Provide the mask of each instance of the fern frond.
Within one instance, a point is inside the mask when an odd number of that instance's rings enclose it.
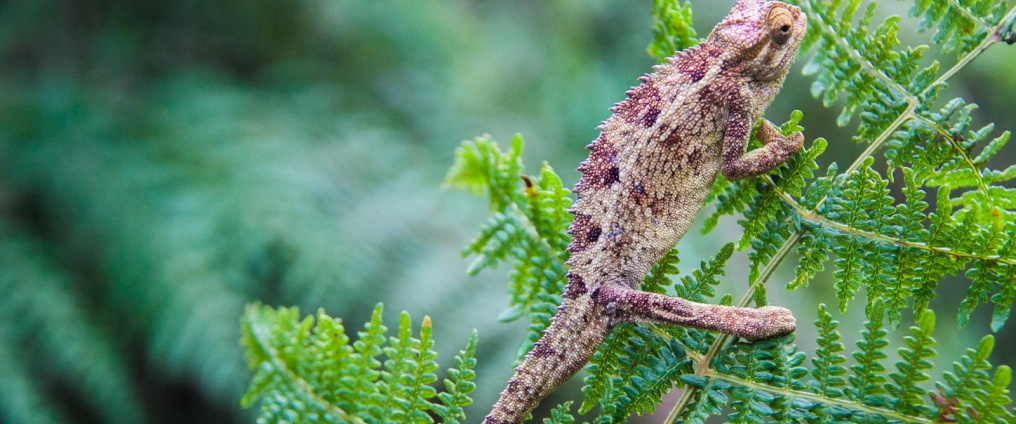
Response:
[[[43,394],[45,390],[40,385],[38,379],[31,376],[29,370],[23,365],[27,362],[13,341],[12,332],[6,323],[11,321],[0,321],[0,392],[5,393],[0,398],[0,409],[4,414],[4,419],[13,424],[31,423],[50,424],[69,422],[48,402]]]
[[[573,402],[569,401],[559,405],[552,409],[550,418],[543,419],[543,424],[571,424],[575,423],[575,419],[570,413],[570,407]]]
[[[491,211],[499,210],[511,203],[517,195],[514,189],[516,180],[523,169],[520,158],[523,144],[521,136],[516,135],[512,140],[511,149],[504,153],[487,135],[475,138],[472,142],[463,142],[455,151],[455,159],[444,180],[444,187],[464,188],[477,195],[489,194]]]
[[[701,261],[699,270],[694,270],[691,275],[680,278],[682,284],[676,287],[677,296],[697,302],[703,302],[714,297],[715,293],[714,287],[719,284],[719,277],[725,276],[725,268],[727,262],[733,254],[734,246],[732,242],[722,246],[719,252],[707,261]]]
[[[794,290],[807,285],[813,277],[824,269],[825,263],[828,259],[832,246],[829,233],[820,226],[811,226],[806,233],[802,236],[798,251],[801,259],[796,269],[796,279],[787,285],[787,289]]]
[[[851,355],[857,364],[850,367],[854,374],[847,379],[851,387],[845,390],[847,397],[861,404],[879,404],[883,403],[881,396],[884,392],[883,385],[886,381],[884,374],[886,370],[882,362],[888,356],[882,351],[890,344],[886,339],[888,332],[884,328],[884,308],[881,301],[875,301],[867,312],[868,320],[865,325],[865,329],[861,333],[862,339],[857,342],[858,350]]]
[[[382,374],[379,370],[382,364],[376,357],[382,355],[387,327],[382,324],[383,305],[379,303],[372,312],[371,320],[364,325],[364,330],[357,333],[358,337],[353,344],[354,351],[340,369],[340,384],[338,405],[353,414],[357,414],[372,405],[371,398],[380,391],[376,383]],[[280,310],[280,315],[286,312],[295,316],[299,313],[297,309]],[[280,319],[279,323],[280,327],[287,322]]]
[[[686,1],[682,3],[678,0],[654,0],[652,13],[653,19],[653,40],[647,48],[648,54],[662,63],[666,57],[670,56],[677,52],[696,45],[699,41],[696,37],[696,32],[692,25],[692,12],[690,2]]]
[[[72,290],[71,277],[60,269],[57,263],[45,254],[41,242],[6,227],[6,222],[0,222],[0,277],[0,298],[5,299],[0,310],[0,322],[17,323],[18,332],[10,332],[1,343],[7,343],[1,362],[23,357],[21,364],[0,364],[10,372],[11,384],[19,385],[29,392],[7,391],[24,404],[12,405],[12,415],[20,417],[22,406],[37,404],[45,421],[59,417],[43,401],[42,392],[35,391],[39,381],[51,379],[57,374],[77,388],[73,393],[101,415],[103,420],[113,423],[135,423],[143,420],[143,413],[130,377],[126,360],[116,349],[116,344],[91,320],[83,298]],[[34,366],[54,375],[33,376],[25,365]]]
[[[919,416],[929,417],[933,411],[925,405],[925,399],[928,395],[927,390],[920,385],[931,378],[924,372],[933,368],[933,364],[930,360],[936,357],[937,353],[932,348],[936,341],[931,337],[934,331],[935,317],[933,312],[929,311],[921,316],[918,326],[911,328],[911,335],[905,338],[907,347],[900,350],[901,361],[896,363],[897,371],[889,375],[891,382],[887,386],[887,393],[893,397],[886,406],[900,413],[910,416]]]
[[[966,272],[966,276],[972,281],[968,289],[966,298],[960,303],[958,324],[965,327],[974,309],[980,303],[989,301],[990,293],[994,291],[994,285],[995,269],[1000,265],[995,261],[988,261],[981,259],[973,260],[973,266]],[[992,256],[1004,243],[1008,246],[1012,245],[1012,240],[1016,226],[1011,223],[1004,226],[1000,221],[996,221],[986,229],[982,229],[977,236],[977,243],[980,247],[980,256]]]
[[[786,241],[791,235],[793,228],[783,223],[788,217],[787,211],[781,211],[771,216],[762,229],[751,242],[752,250],[749,254],[749,284],[753,285],[760,280],[762,271],[771,261],[775,257],[782,246],[786,245]],[[757,286],[757,291],[761,297],[764,292],[764,286]]]
[[[384,362],[377,385],[377,393],[373,393],[367,411],[370,417],[367,421],[376,423],[397,422],[409,422],[411,416],[407,416],[409,399],[406,386],[412,382],[412,374],[414,366],[413,360],[414,352],[420,352],[420,342],[412,337],[411,319],[406,311],[400,315],[398,337],[389,337],[388,346],[381,348],[387,358]]]
[[[758,190],[754,184],[749,184],[744,181],[730,182],[720,174],[712,187],[710,195],[706,198],[706,203],[715,203],[715,209],[710,215],[706,217],[701,233],[706,235],[713,230],[718,224],[721,217],[725,215],[732,215],[746,209],[747,203],[758,194]]]
[[[615,327],[607,339],[594,354],[585,368],[586,374],[582,390],[583,396],[583,401],[579,409],[579,414],[585,414],[598,404],[609,404],[615,394],[612,379],[619,374],[620,362],[620,355],[627,349],[630,338],[635,337],[635,324],[624,323]]]
[[[756,195],[748,202],[743,219],[737,222],[745,229],[738,244],[738,249],[743,250],[749,246],[752,240],[762,232],[768,222],[778,222],[791,211],[791,207],[784,202],[783,196],[797,197],[801,195],[807,180],[812,178],[819,165],[814,160],[826,150],[827,142],[823,139],[816,139],[809,148],[794,156],[784,165],[773,171],[758,184]],[[799,111],[794,111],[789,120],[780,127],[780,132],[785,136],[804,129],[798,125],[804,115]]]
[[[938,383],[937,386],[944,396],[938,399],[939,403],[949,404],[948,399],[960,399],[968,403],[973,401],[973,393],[983,387],[980,383],[988,380],[989,376],[987,372],[991,367],[989,357],[994,347],[994,339],[991,335],[983,337],[975,350],[968,348],[966,353],[960,361],[953,364],[953,372],[945,372],[943,376],[945,383]]]
[[[814,379],[810,384],[810,391],[819,395],[832,399],[840,398],[844,396],[843,388],[848,384],[844,377],[848,371],[843,365],[847,359],[842,354],[844,347],[839,341],[841,336],[836,330],[839,324],[828,311],[823,303],[819,308],[819,319],[814,321],[819,333],[816,342],[817,346],[815,356],[812,361],[814,367],[811,373]],[[831,418],[833,411],[831,406],[819,404],[813,411],[819,422],[828,422]]]
[[[613,422],[621,422],[634,413],[640,415],[653,413],[657,404],[662,401],[662,396],[668,392],[675,383],[680,383],[679,377],[692,371],[692,362],[686,354],[683,347],[674,339],[667,340],[644,327],[635,326],[636,335],[630,338],[620,359],[621,367],[618,371],[621,378],[614,381],[620,392],[614,401]]]
[[[893,423],[974,422],[987,414],[990,418],[986,422],[1004,422],[1013,415],[1003,406],[1012,402],[1007,389],[1000,384],[1009,382],[1008,367],[1002,366],[996,370],[994,379],[989,378],[990,365],[987,361],[992,345],[989,337],[954,365],[955,374],[947,373],[938,385],[942,394],[930,396],[924,383],[930,380],[931,360],[936,355],[933,349],[934,314],[927,312],[913,328],[900,353],[901,359],[896,365],[896,371],[886,376],[883,362],[887,357],[888,333],[883,327],[885,312],[882,302],[875,302],[869,313],[869,320],[853,355],[858,364],[851,366],[852,374],[845,382],[846,369],[837,325],[823,304],[819,308],[819,318],[815,323],[819,330],[818,347],[810,371],[803,366],[807,356],[792,345],[792,336],[752,343],[740,342],[730,344],[705,368],[681,377],[689,387],[685,395],[688,399],[679,410],[684,423],[702,423],[705,417],[721,413],[723,407],[729,403],[734,411],[727,417],[731,423],[796,422],[833,423]]]
[[[680,421],[687,424],[704,424],[708,417],[721,414],[725,406],[730,402],[730,398],[725,392],[732,387],[728,382],[718,379],[711,379],[693,375],[684,375],[681,380],[689,386],[686,396],[690,393],[695,398],[689,401],[686,408],[680,410]],[[689,388],[694,387],[698,389],[693,393]]]
[[[976,48],[994,29],[1000,22],[1007,9],[1005,1],[981,0],[966,1],[946,0],[917,0],[910,12],[910,16],[922,17],[918,30],[923,32],[934,28],[935,32],[932,40],[937,44],[941,44],[943,52],[950,52],[955,50],[961,56]]]
[[[992,379],[991,384],[987,389],[978,391],[976,397],[971,403],[970,407],[965,410],[963,414],[958,414],[957,422],[964,423],[1011,423],[1016,418],[1013,413],[1008,407],[1012,402],[1008,388],[1012,380],[1012,373],[1010,368],[1006,366],[1000,366],[996,371]]]
[[[492,214],[480,235],[465,249],[464,254],[473,254],[477,257],[467,270],[471,275],[504,261],[511,261],[513,268],[509,273],[511,306],[498,317],[504,323],[525,316],[530,323],[526,338],[520,346],[516,360],[521,360],[539,338],[560,304],[566,277],[567,247],[571,240],[566,231],[573,219],[568,210],[572,202],[570,193],[550,166],[544,163],[538,176],[519,175],[524,168],[520,158],[524,144],[520,136],[515,136],[510,151],[504,152],[487,136],[463,142],[456,152],[456,159],[446,178],[446,186],[467,188],[475,193],[489,193]]]
[[[998,293],[992,296],[991,299],[995,306],[992,316],[991,327],[993,331],[1000,331],[1010,315],[1013,303],[1016,298],[1016,284],[1008,284],[1008,282],[1016,281],[1016,264],[996,262],[988,265],[992,274],[991,279],[999,282],[1000,289]],[[1016,229],[1012,229],[1012,223],[1008,223],[1008,239],[998,254],[1001,258],[1016,259]]]
[[[901,247],[892,263],[886,283],[882,292],[887,308],[890,312],[890,320],[896,327],[900,319],[900,311],[908,306],[908,300],[914,288],[918,286],[927,255],[926,252],[909,247]],[[929,206],[924,200],[925,192],[920,189],[913,171],[908,168],[903,168],[904,180],[903,192],[905,199],[904,203],[897,205],[895,213],[892,218],[898,230],[897,239],[909,242],[918,242],[928,239],[928,231],[924,228],[923,223],[927,217],[923,211]]]
[[[662,294],[666,292],[666,288],[672,285],[673,281],[670,277],[679,273],[677,266],[680,262],[679,252],[676,248],[670,250],[662,259],[653,266],[648,274],[643,280],[641,288],[644,291]]]
[[[456,424],[465,419],[463,408],[471,404],[473,400],[468,396],[477,388],[474,382],[476,361],[475,356],[478,339],[477,333],[474,329],[465,348],[454,357],[455,367],[448,370],[448,378],[444,380],[445,392],[437,395],[442,404],[433,406],[436,414],[447,424]]]
[[[247,408],[259,400],[261,404],[260,422],[275,423],[279,422],[416,423],[434,423],[430,411],[448,423],[454,423],[465,418],[461,409],[472,402],[469,395],[475,387],[473,383],[475,362],[476,336],[474,331],[465,350],[456,357],[456,368],[449,369],[444,392],[439,394],[432,386],[437,380],[437,366],[430,318],[425,316],[418,339],[413,337],[410,316],[402,312],[397,337],[385,338],[386,328],[381,320],[382,305],[378,303],[371,318],[352,346],[342,332],[341,319],[329,317],[320,310],[316,317],[301,318],[298,308],[273,308],[260,305],[250,305],[244,315],[242,343],[246,349],[249,368],[256,370],[251,386],[241,404]],[[430,403],[435,396],[441,401],[441,405]],[[378,358],[384,355],[384,364]]]
[[[307,382],[314,387],[318,387],[321,392],[339,394],[342,390],[340,370],[349,362],[354,351],[340,319],[331,319],[325,313],[323,309],[319,309],[316,316],[316,327],[303,354],[309,357],[310,361],[302,361],[297,364],[301,367],[297,374],[306,376]]]
[[[405,381],[407,388],[405,396],[408,400],[408,404],[405,408],[404,422],[419,424],[434,422],[425,411],[434,408],[429,399],[436,397],[437,392],[432,386],[438,378],[435,372],[439,368],[436,361],[437,353],[432,350],[434,343],[432,336],[432,324],[429,316],[425,316],[421,325],[418,347],[411,362],[412,366],[410,372]]]
[[[257,370],[251,385],[241,402],[242,407],[250,407],[260,398],[261,408],[259,421],[266,423],[316,421],[341,421],[364,424],[364,420],[332,403],[321,393],[297,373],[300,349],[306,342],[309,319],[300,322],[298,309],[281,308],[277,310],[259,305],[253,305],[248,308],[243,320],[242,343],[246,349],[249,368]]]
[[[912,73],[917,69],[926,47],[921,47],[900,51],[894,50],[899,44],[896,35],[899,24],[899,17],[890,17],[874,28],[869,27],[875,12],[875,3],[869,3],[859,19],[857,14],[861,6],[861,0],[814,0],[796,2],[808,16],[810,29],[816,34],[807,38],[805,48],[816,45],[815,54],[804,67],[804,74],[817,76],[812,88],[812,95],[822,99],[824,105],[828,107],[834,104],[841,93],[846,94],[845,104],[836,122],[843,127],[856,112],[861,114],[861,124],[855,140],[859,141],[872,139],[887,128],[890,123],[908,109],[905,87]],[[851,25],[858,18],[858,26]]]

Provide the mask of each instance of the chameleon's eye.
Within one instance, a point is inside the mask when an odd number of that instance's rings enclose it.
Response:
[[[771,38],[776,44],[783,45],[788,41],[793,31],[793,20],[790,11],[784,8],[773,8],[770,12],[768,18]]]

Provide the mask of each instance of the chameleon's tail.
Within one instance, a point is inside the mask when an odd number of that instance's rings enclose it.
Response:
[[[533,349],[518,367],[490,413],[484,420],[483,424],[519,424],[542,399],[580,370],[610,333],[611,325],[607,322],[608,318],[587,295],[578,299],[566,299],[562,307]]]

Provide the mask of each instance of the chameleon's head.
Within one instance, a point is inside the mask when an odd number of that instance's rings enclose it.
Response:
[[[796,55],[807,28],[807,20],[805,15],[798,7],[777,1],[753,0],[739,0],[733,7],[731,11],[713,30],[708,37],[708,41],[723,45],[729,53],[727,61],[735,62],[746,75],[761,80],[770,80],[782,79],[786,74]]]

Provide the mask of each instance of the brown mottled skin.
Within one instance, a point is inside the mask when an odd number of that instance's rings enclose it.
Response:
[[[630,322],[678,325],[713,330],[752,340],[794,332],[796,322],[790,311],[781,307],[743,308],[703,304],[638,290],[641,282],[654,264],[666,254],[689,229],[719,173],[732,180],[756,176],[776,168],[802,148],[803,134],[784,137],[765,120],[756,133],[764,147],[745,153],[750,131],[781,87],[806,29],[806,18],[797,7],[774,1],[740,0],[703,43],[675,55],[640,79],[642,83],[626,93],[628,97],[611,109],[614,114],[598,128],[602,133],[589,145],[590,157],[578,168],[583,174],[575,189],[578,199],[574,206],[569,279],[562,304],[545,333],[517,370],[484,422],[488,424],[520,424],[540,400],[576,373],[588,360],[617,323]]]

